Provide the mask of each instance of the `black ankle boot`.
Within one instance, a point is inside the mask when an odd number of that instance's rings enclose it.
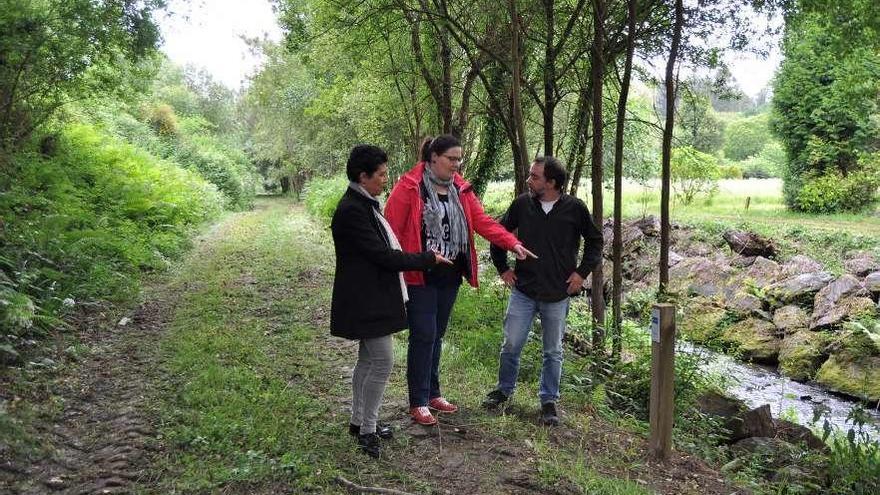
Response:
[[[374,433],[369,433],[371,434],[358,435],[358,448],[373,458],[379,458],[381,449],[378,435]]]
[[[393,428],[389,425],[382,423],[377,423],[376,428],[376,433],[380,438],[385,440],[393,438]],[[349,434],[354,437],[360,436],[360,426],[349,423]]]

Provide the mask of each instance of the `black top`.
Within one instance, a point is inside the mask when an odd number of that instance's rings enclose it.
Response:
[[[514,200],[499,222],[511,232],[516,231],[517,236],[526,248],[535,253],[538,259],[528,258],[524,261],[517,261],[515,266],[516,288],[531,298],[539,301],[554,302],[564,299],[567,295],[567,278],[575,271],[585,278],[601,261],[603,242],[602,234],[596,227],[585,204],[580,199],[563,193],[547,214],[543,211],[540,201],[525,192]],[[493,262],[500,275],[509,269],[506,251],[492,244],[490,250]],[[579,265],[577,259],[581,237],[585,242],[583,254]]]
[[[333,217],[331,225],[336,255],[336,266],[331,307],[331,335],[353,339],[376,338],[407,328],[407,321],[400,284],[399,271],[424,270],[435,265],[434,253],[406,253],[391,248],[387,235],[373,211],[379,208],[378,202],[348,188],[339,203]]]
[[[450,206],[448,194],[438,193],[438,199],[443,209],[443,214],[441,220],[443,231],[443,239],[430,239],[424,220],[422,220],[421,230],[422,250],[427,252],[429,243],[439,247],[439,253],[451,261],[453,265],[443,264],[436,265],[425,272],[425,284],[437,287],[446,287],[460,284],[463,276],[467,278],[470,274],[469,251],[459,252],[455,258],[450,257],[448,249],[451,240],[448,210]],[[427,204],[427,195],[426,186],[422,182],[421,187],[422,201]]]

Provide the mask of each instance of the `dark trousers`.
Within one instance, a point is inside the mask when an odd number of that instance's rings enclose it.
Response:
[[[409,326],[409,335],[407,361],[407,375],[410,407],[426,406],[429,400],[441,396],[439,380],[439,366],[442,348],[442,341],[446,331],[451,313],[460,285],[456,283],[447,285],[408,286],[409,300],[407,304],[407,314]]]

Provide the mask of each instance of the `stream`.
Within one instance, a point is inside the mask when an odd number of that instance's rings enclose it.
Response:
[[[680,340],[676,347],[676,353],[698,353],[708,356],[708,363],[704,366],[705,370],[728,379],[727,393],[743,401],[752,409],[769,403],[774,418],[797,419],[797,423],[811,427],[815,408],[822,404],[829,409],[828,421],[844,434],[854,426],[846,421],[850,411],[857,403],[853,400],[834,394],[815,384],[794,382],[771,368],[742,363],[729,356]],[[880,441],[880,414],[875,403],[872,408],[866,411],[872,421],[865,425],[865,431],[872,440]],[[823,422],[821,418],[816,424],[820,430]]]

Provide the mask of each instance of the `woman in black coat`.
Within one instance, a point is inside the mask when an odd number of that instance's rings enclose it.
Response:
[[[382,215],[378,198],[388,181],[387,156],[379,147],[359,144],[352,149],[345,169],[351,183],[337,206],[331,225],[336,255],[336,264],[331,311],[331,335],[359,341],[359,353],[352,380],[353,399],[349,433],[358,437],[359,448],[374,458],[380,455],[379,437],[390,438],[392,434],[390,427],[377,424],[379,407],[393,364],[392,334],[407,327],[405,304],[408,298],[401,271],[429,269],[438,263],[450,262],[434,252],[405,253]]]

